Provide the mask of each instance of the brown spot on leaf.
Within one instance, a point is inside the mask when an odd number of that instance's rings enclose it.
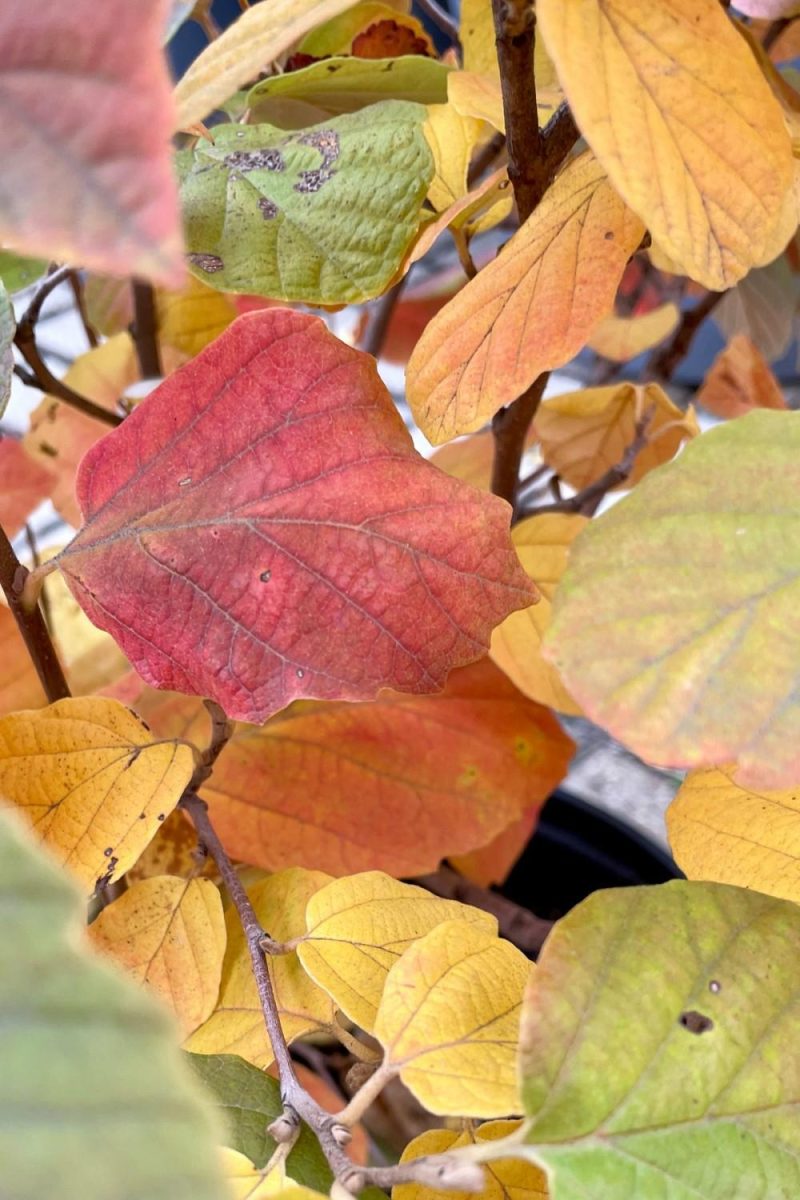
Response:
[[[694,1010],[690,1010],[682,1013],[679,1019],[679,1023],[692,1034],[699,1035],[713,1029],[714,1023],[712,1019]]]
[[[219,256],[207,253],[190,253],[187,257],[189,262],[203,271],[207,273],[215,273],[224,269],[224,265],[223,260]]]
[[[286,165],[281,151],[276,148],[266,148],[252,151],[240,150],[234,151],[225,156],[224,163],[230,168],[244,173],[256,170],[283,171]]]
[[[272,201],[265,197],[258,199],[258,207],[262,214],[265,220],[270,220],[275,218],[278,214],[279,210],[277,205]]]

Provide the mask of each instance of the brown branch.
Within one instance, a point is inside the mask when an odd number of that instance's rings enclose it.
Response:
[[[499,63],[509,163],[508,172],[514,191],[520,222],[524,223],[535,209],[545,191],[534,73],[535,18],[532,0],[492,0],[497,55]]]
[[[450,867],[442,866],[437,872],[416,878],[414,882],[437,896],[456,900],[487,912],[497,918],[500,935],[530,956],[537,956],[554,923],[536,916],[528,910],[503,896],[468,880]]]
[[[791,24],[794,18],[790,17],[785,17],[773,20],[766,31],[762,41],[762,47],[768,53],[784,31]]]
[[[0,526],[0,584],[24,641],[31,660],[36,670],[49,704],[70,696],[70,690],[45,621],[38,604],[30,606],[24,596],[24,586],[29,573],[19,561],[4,530]]]
[[[468,188],[471,189],[481,178],[486,171],[495,164],[501,154],[505,151],[506,139],[503,133],[495,132],[492,136],[480,149],[475,156],[469,167],[467,181]]]
[[[162,369],[157,336],[158,330],[154,291],[152,285],[136,279],[133,284],[134,318],[130,328],[130,332],[134,342],[141,373],[144,379],[161,377]]]
[[[677,368],[688,353],[695,337],[703,323],[723,297],[724,293],[710,291],[692,308],[684,311],[678,326],[668,343],[652,355],[643,369],[643,377],[663,382],[669,381]]]
[[[85,292],[81,275],[73,269],[67,277],[72,291],[76,309],[80,318],[90,348],[95,349],[99,344],[99,337],[89,318],[88,311],[86,305]]]
[[[491,488],[493,493],[507,500],[514,508],[516,504],[519,470],[524,451],[525,441],[531,422],[539,406],[549,375],[544,371],[514,403],[496,413],[492,422],[492,432],[494,443],[494,455],[492,471]]]

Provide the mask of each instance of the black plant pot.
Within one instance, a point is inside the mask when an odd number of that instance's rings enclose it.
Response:
[[[542,810],[536,831],[501,890],[502,894],[541,917],[551,920],[558,919],[588,895],[599,889],[618,886],[660,883],[683,876],[668,853],[641,833],[623,821],[560,789],[550,797]]]

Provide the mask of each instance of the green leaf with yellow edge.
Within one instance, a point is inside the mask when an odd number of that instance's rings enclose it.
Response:
[[[471,117],[462,116],[451,104],[438,104],[428,106],[428,116],[422,128],[434,158],[434,174],[429,187],[427,199],[438,213],[445,210],[468,192],[467,176],[474,150],[485,135],[486,124]]]
[[[670,844],[676,861],[688,878],[736,885],[800,903],[800,791],[796,786],[781,790],[749,789],[740,786],[734,781],[735,765],[689,772],[666,814]]]
[[[605,318],[596,326],[586,344],[598,354],[614,362],[626,362],[653,348],[675,331],[680,318],[680,311],[674,303],[667,301],[646,313],[628,316],[612,314]]]
[[[587,714],[650,762],[676,766],[698,766],[738,760],[742,786],[791,787],[800,773],[800,704],[796,689],[800,661],[794,632],[799,599],[798,556],[794,535],[800,490],[800,419],[796,414],[761,410],[702,434],[673,462],[651,473],[626,497],[587,528],[573,546],[567,571],[556,594],[553,621],[545,641],[545,652]]]
[[[115,700],[89,697],[61,700],[42,709],[13,713],[0,719],[0,796],[17,806],[52,853],[90,892],[121,877],[134,862],[179,800],[192,775],[195,763],[195,750],[186,743],[155,739],[133,713]]]
[[[412,944],[442,923],[457,920],[466,927],[467,923],[491,936],[497,933],[497,920],[485,912],[457,902],[438,898],[421,888],[397,881],[380,872],[367,872],[330,882],[310,897],[306,911],[307,931],[296,948],[305,972],[331,995],[340,1009],[364,1030],[373,1031],[388,973]]]
[[[210,1018],[188,1039],[185,1048],[197,1054],[237,1054],[259,1067],[267,1067],[273,1062],[273,1055],[264,1024],[263,1013],[254,978],[246,939],[236,910],[231,905],[226,912],[227,944],[218,1003]],[[249,888],[248,894],[262,927],[267,930],[276,942],[288,943],[304,934],[306,902],[331,879],[322,872],[292,868],[268,877]],[[295,951],[269,957],[269,968],[282,1025],[288,1042],[306,1033],[333,1025],[335,1013],[333,1002],[306,974]]]
[[[268,5],[256,5],[244,12],[194,60],[175,88],[178,128],[185,128],[203,120],[209,113],[250,80],[311,29],[353,5],[353,0],[271,0]]]
[[[260,106],[277,98],[299,99],[335,115],[352,112],[386,99],[408,100],[423,104],[444,104],[447,99],[447,79],[451,69],[436,60],[419,55],[408,55],[397,58],[367,59],[348,57],[333,57],[301,69],[270,77],[253,86],[248,96],[249,124],[257,124],[270,118],[260,115]]]
[[[228,1144],[252,1161],[258,1169],[264,1167],[278,1145],[267,1131],[268,1127],[283,1111],[279,1081],[235,1055],[201,1055],[187,1052],[186,1057],[222,1112],[226,1123]],[[327,1192],[332,1181],[332,1173],[316,1137],[303,1122],[297,1140],[287,1158],[286,1169],[291,1178],[302,1185]]]
[[[485,1164],[485,1180],[483,1189],[478,1193],[463,1193],[439,1190],[419,1183],[406,1183],[393,1187],[391,1200],[466,1200],[469,1196],[477,1200],[548,1200],[546,1174],[532,1163],[521,1158],[508,1157],[491,1161]],[[520,1128],[520,1121],[497,1120],[485,1122],[477,1127],[470,1126],[462,1131],[455,1129],[436,1129],[428,1130],[412,1140],[404,1150],[400,1161],[404,1163],[428,1155],[439,1154],[508,1137]]]
[[[438,1115],[494,1117],[520,1112],[516,1065],[522,996],[533,966],[515,946],[473,923],[451,919],[412,944],[388,973],[373,1030],[386,1052],[382,1070],[397,1074],[425,1108]]]
[[[629,257],[641,239],[643,227],[617,196],[598,161],[589,152],[569,162],[532,215],[505,245],[498,257],[484,267],[429,323],[410,358],[407,371],[407,396],[418,425],[435,445],[479,428],[501,407],[512,402],[544,371],[563,365],[581,349],[595,324],[612,309],[615,292]]]
[[[536,582],[540,592],[540,601],[508,618],[493,630],[490,651],[492,659],[522,692],[539,703],[570,715],[582,715],[582,710],[567,690],[557,670],[542,655],[542,643],[551,620],[553,599],[558,584],[566,568],[571,544],[588,523],[587,518],[576,514],[553,513],[529,518],[518,523],[512,530],[512,538],[522,566]]]
[[[780,108],[751,53],[717,0],[666,0],[656,5],[647,0],[538,0],[536,18],[579,127],[620,194],[683,273],[717,291],[731,286],[760,262],[792,184],[791,145]]]
[[[800,1184],[800,1074],[792,1047],[800,1015],[800,910],[793,904],[723,885],[675,881],[656,887],[635,887],[596,892],[557,923],[544,947],[525,998],[520,1038],[521,1088],[529,1121],[520,1148],[549,1171],[553,1200],[724,1200],[769,1200],[796,1195]]]
[[[163,875],[136,882],[102,911],[90,926],[89,936],[96,949],[114,959],[139,982],[149,986],[174,1013],[185,1037],[212,1014],[218,996],[226,938],[226,933],[220,891],[210,880],[192,879]]]
[[[10,294],[27,287],[45,274],[48,265],[47,260],[38,258],[21,256],[11,251],[0,250],[0,279]]]
[[[394,21],[403,28],[411,30],[413,38],[421,39],[431,54],[435,53],[433,45],[422,23],[402,8],[409,7],[373,0],[364,0],[364,2],[348,6],[347,10],[323,22],[315,22],[315,27],[304,36],[298,47],[300,52],[317,57],[345,55],[351,52],[353,42],[357,36],[383,21]]]
[[[567,393],[545,401],[536,413],[535,426],[543,460],[570,486],[580,489],[599,479],[605,472],[619,463],[636,437],[638,422],[645,421],[646,443],[636,456],[630,473],[614,487],[630,489],[652,469],[673,458],[684,439],[695,437],[700,431],[691,405],[684,414],[657,384],[621,384]]]
[[[252,293],[276,299],[326,305],[362,302],[381,293],[391,283],[419,226],[422,205],[433,173],[433,158],[421,128],[428,111],[421,105],[393,99],[292,134],[269,126],[218,125],[214,145],[199,141],[181,187],[190,268],[199,278],[222,290]]]
[[[3,935],[0,939],[0,1102],[4,1115],[0,1125],[0,1189],[5,1200],[37,1200],[57,1193],[61,1200],[121,1200],[126,1196],[151,1200],[225,1200],[226,1195],[214,1148],[217,1133],[210,1105],[177,1054],[177,1030],[159,1005],[90,952],[84,933],[85,903],[74,884],[32,843],[10,811],[0,812],[0,902],[3,912]]]

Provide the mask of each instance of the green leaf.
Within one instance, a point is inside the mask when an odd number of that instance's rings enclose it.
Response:
[[[209,1055],[186,1053],[190,1064],[224,1112],[228,1129],[227,1144],[247,1156],[258,1169],[264,1166],[276,1148],[276,1143],[267,1132],[267,1128],[283,1111],[278,1081],[236,1055]],[[294,1181],[315,1190],[327,1193],[334,1178],[316,1138],[307,1125],[302,1125],[299,1137],[287,1160],[287,1173]]]
[[[10,251],[0,250],[0,278],[10,294],[27,287],[45,274],[47,267],[47,261],[39,258],[21,256]]]
[[[0,281],[0,417],[3,416],[11,394],[14,361],[13,352],[13,340],[16,327],[14,309],[4,285]]]
[[[433,159],[421,128],[427,111],[422,105],[390,100],[290,135],[271,126],[217,126],[214,145],[199,143],[184,176],[182,191],[190,269],[206,282],[222,290],[257,294],[276,299],[326,305],[360,302],[380,294],[392,280],[419,225],[421,208],[433,170]]]
[[[336,57],[312,64],[306,68],[270,77],[252,88],[248,97],[251,123],[270,118],[259,115],[259,104],[278,97],[300,99],[333,114],[352,112],[374,103],[391,98],[416,101],[421,104],[446,104],[449,68],[434,59],[421,56],[408,55],[397,58],[367,59],[348,57]]]
[[[77,890],[41,850],[33,846],[9,811],[0,811],[0,909],[4,917],[0,944],[0,1192],[4,1200],[38,1200],[56,1194],[62,1200],[220,1200],[227,1198],[213,1147],[217,1137],[209,1106],[179,1056],[177,1027],[150,997],[91,953],[82,928],[85,910]]]
[[[540,957],[523,1006],[520,1052],[522,1096],[530,1121],[522,1135],[529,1156],[553,1172],[551,1200],[777,1200],[798,1195],[800,1183],[800,1071],[795,1046],[800,1015],[800,910],[794,904],[724,885],[676,881],[657,887],[635,887],[595,893],[557,924]]]
[[[796,635],[800,598],[800,417],[790,412],[759,411],[702,434],[677,460],[650,473],[622,502],[588,526],[572,546],[569,565],[555,596],[554,617],[544,648],[585,713],[651,762],[677,766],[713,765],[738,759],[742,786],[789,787],[800,778],[800,644]]]

